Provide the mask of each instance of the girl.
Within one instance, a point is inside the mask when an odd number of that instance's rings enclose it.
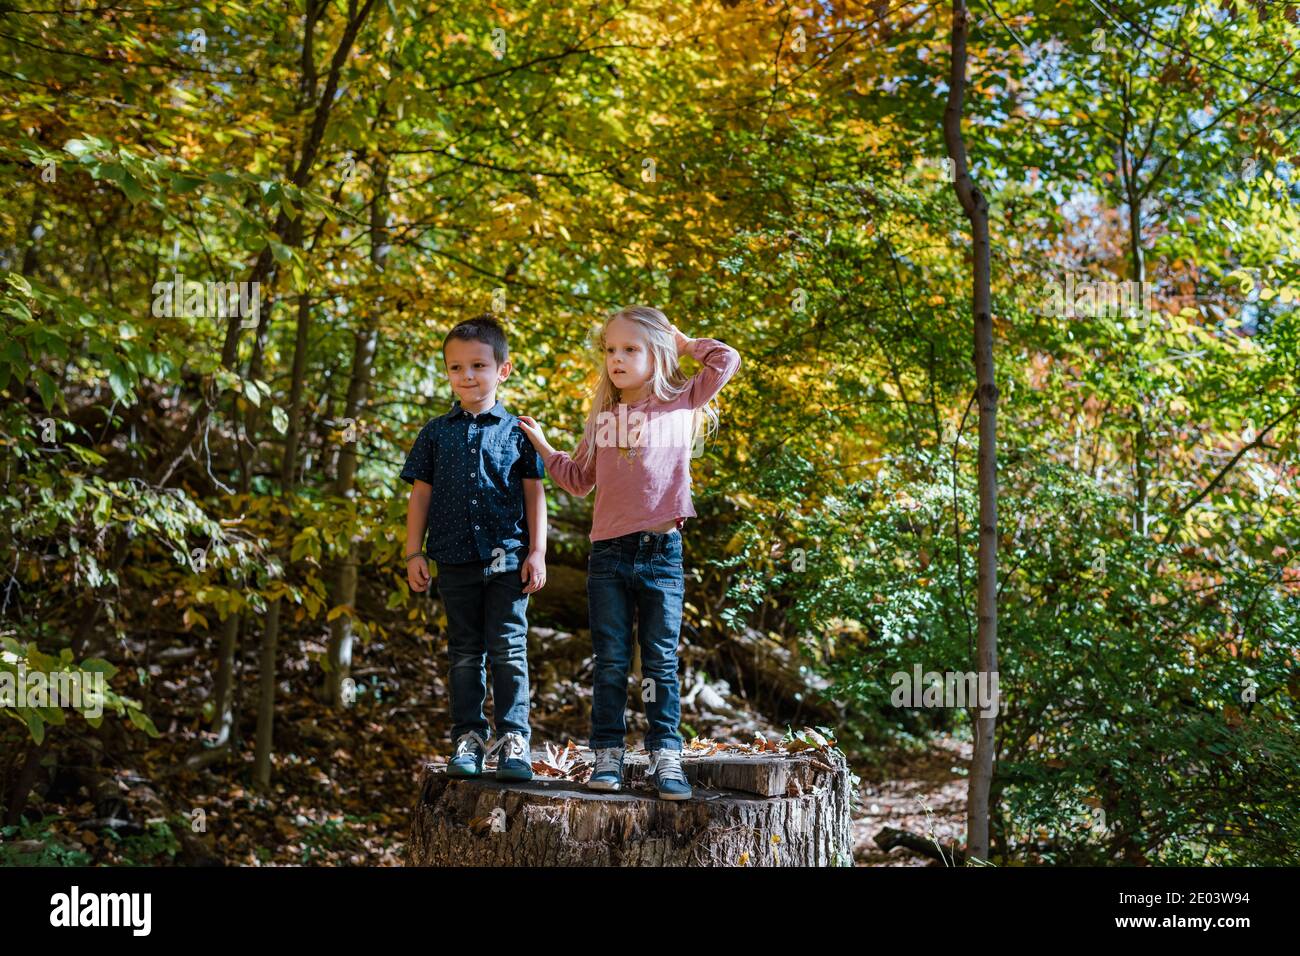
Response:
[[[571,456],[553,449],[535,420],[521,415],[518,421],[556,483],[571,494],[584,497],[595,487],[588,583],[590,626],[595,656],[591,740],[597,758],[588,789],[617,791],[622,785],[628,676],[633,652],[633,623],[636,618],[649,730],[644,744],[651,755],[649,770],[662,799],[685,800],[692,794],[682,769],[677,649],[685,589],[680,528],[695,513],[690,494],[690,459],[699,455],[696,439],[717,431],[717,413],[710,402],[741,365],[738,352],[717,340],[685,337],[658,309],[634,305],[607,318],[599,337],[604,359],[582,438]],[[681,371],[678,358],[691,353],[704,367],[688,380]]]

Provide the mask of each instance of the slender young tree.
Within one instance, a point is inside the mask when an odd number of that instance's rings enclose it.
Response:
[[[954,0],[951,35],[951,64],[948,99],[943,122],[945,140],[955,176],[954,188],[971,227],[973,255],[974,356],[979,410],[978,433],[979,548],[977,566],[977,671],[983,676],[997,672],[997,498],[996,415],[998,395],[994,373],[991,310],[991,282],[988,201],[971,178],[961,126],[966,79],[968,12],[963,0]],[[989,799],[993,770],[995,716],[983,716],[982,708],[970,708],[974,729],[974,750],[970,772],[967,815],[967,859],[987,860],[989,844]]]

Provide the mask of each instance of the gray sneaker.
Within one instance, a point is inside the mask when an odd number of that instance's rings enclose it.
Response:
[[[622,779],[622,771],[625,749],[621,747],[596,749],[595,754],[595,768],[587,783],[587,789],[601,791],[617,791],[621,789]]]
[[[659,798],[669,800],[688,800],[692,795],[692,790],[683,771],[681,750],[664,748],[652,751],[649,763],[648,770],[657,788]]]
[[[448,763],[446,773],[450,778],[482,775],[487,746],[486,742],[477,732],[468,732],[460,736],[456,742],[454,754]]]
[[[523,781],[532,779],[531,760],[528,741],[518,732],[507,732],[487,752],[487,758],[497,755],[496,779]]]

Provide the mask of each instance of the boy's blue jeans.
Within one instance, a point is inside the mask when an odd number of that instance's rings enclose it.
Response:
[[[594,652],[594,678],[590,748],[625,747],[628,677],[633,655],[633,619],[640,647],[643,685],[638,696],[644,699],[649,726],[645,740],[646,749],[682,749],[677,653],[684,595],[681,533],[675,529],[667,532],[638,532],[593,543],[588,566],[588,589],[590,626]]]
[[[528,601],[518,568],[491,573],[491,561],[462,564],[437,563],[437,588],[447,616],[453,744],[463,733],[476,732],[486,741],[490,731],[483,711],[486,694],[485,657],[491,660],[493,677],[493,705],[497,737],[514,731],[530,742],[526,612]]]

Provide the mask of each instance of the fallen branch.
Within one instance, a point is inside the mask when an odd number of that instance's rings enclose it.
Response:
[[[941,861],[948,866],[964,866],[966,861],[964,851],[953,845],[946,854],[934,840],[892,827],[885,827],[874,837],[876,844],[886,853],[897,847],[901,847],[928,858]]]

